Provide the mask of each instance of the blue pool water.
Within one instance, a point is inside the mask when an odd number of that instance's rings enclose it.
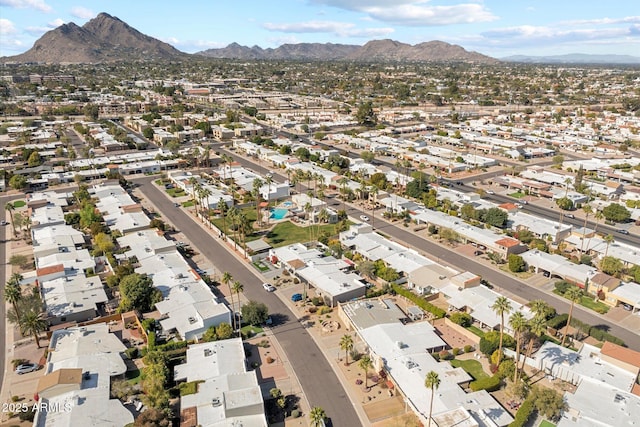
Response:
[[[288,213],[288,209],[279,208],[275,208],[270,210],[270,218],[273,219],[283,219],[286,215]]]
[[[282,205],[289,208],[293,206],[293,202],[289,201],[286,201],[282,203]]]

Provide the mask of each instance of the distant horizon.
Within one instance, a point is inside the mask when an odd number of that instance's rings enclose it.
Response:
[[[551,56],[572,54],[637,56],[640,43],[640,15],[634,15],[629,0],[613,0],[606,2],[567,0],[561,2],[546,0],[508,3],[500,0],[281,0],[276,7],[261,0],[241,0],[237,2],[209,5],[191,0],[184,0],[178,4],[145,0],[133,2],[113,0],[104,11],[105,5],[97,0],[0,0],[0,56],[13,56],[26,52],[46,32],[73,21],[79,27],[102,12],[118,18],[142,33],[165,42],[186,53],[195,53],[213,48],[223,48],[234,42],[247,47],[275,48],[284,44],[321,43],[364,45],[369,41],[388,39],[412,45],[437,40],[461,46],[465,49],[495,58],[514,56]]]

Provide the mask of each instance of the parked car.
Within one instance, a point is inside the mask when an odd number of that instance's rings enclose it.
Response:
[[[18,365],[15,371],[18,375],[22,375],[23,374],[33,372],[38,370],[40,366],[38,364],[32,363],[26,363]]]
[[[367,222],[369,221],[369,217],[365,215],[361,215],[360,218],[362,221]]]
[[[176,203],[178,202],[174,203],[174,207],[180,207],[181,206],[180,203]]]
[[[625,235],[629,235],[629,231],[625,229],[619,229],[618,232]]]
[[[268,283],[263,283],[262,285],[264,289],[268,292],[272,292],[276,290],[276,288],[272,285]]]
[[[523,208],[523,205],[519,203],[515,203],[516,208],[521,209]]]
[[[292,295],[291,298],[292,301],[295,302],[301,301],[303,298],[302,294],[298,293],[296,293]]]
[[[566,214],[565,216],[568,218],[573,219],[576,217],[572,214]]]
[[[0,221],[0,226],[5,226],[9,223],[7,221],[3,220]]]
[[[494,195],[496,193],[492,190],[487,190],[486,193],[490,195]]]
[[[634,308],[630,305],[625,303],[621,303],[622,308],[627,311],[632,311],[633,309]]]

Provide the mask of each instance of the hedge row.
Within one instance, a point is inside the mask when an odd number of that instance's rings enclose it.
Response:
[[[514,419],[514,421],[509,424],[509,427],[524,427],[527,423],[534,409],[533,401],[526,399],[522,404],[518,410]]]
[[[427,301],[422,297],[415,294],[409,290],[402,287],[396,284],[392,284],[392,288],[396,294],[400,295],[408,299],[414,303],[419,307],[424,310],[430,313],[436,318],[441,318],[445,317],[446,313],[444,310],[432,304]]]
[[[499,389],[501,385],[501,378],[497,375],[493,375],[493,376],[477,380],[470,383],[470,390],[475,391],[485,390],[489,392],[495,391]]]
[[[549,327],[557,330],[562,328],[567,325],[566,324],[568,320],[568,315],[567,313],[563,313],[552,318],[547,321],[547,326]]]

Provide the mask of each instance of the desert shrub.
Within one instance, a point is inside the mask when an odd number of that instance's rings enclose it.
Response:
[[[509,427],[524,427],[527,423],[532,413],[534,408],[533,403],[529,400],[525,400],[520,407],[517,412],[513,422],[509,423]]]
[[[291,417],[294,418],[299,418],[301,415],[300,411],[298,409],[294,409],[291,413]]]
[[[322,315],[333,312],[332,311],[332,309],[330,307],[326,306],[321,306],[318,313],[320,315]]]
[[[138,357],[139,355],[139,351],[137,347],[130,347],[132,348],[127,348],[125,351],[126,356],[130,359],[134,359]]]
[[[464,352],[467,353],[468,353],[474,350],[473,346],[468,344],[464,346]]]
[[[452,352],[453,356],[456,356],[460,354],[461,350],[461,349],[456,347],[452,349]]]
[[[457,312],[450,315],[450,320],[455,323],[463,327],[467,327],[471,326],[472,322],[472,318],[470,314],[462,312]]]
[[[513,359],[504,359],[500,364],[497,371],[497,374],[501,379],[513,377],[515,370],[515,363]]]
[[[560,329],[567,325],[566,324],[568,320],[568,315],[567,313],[563,313],[552,318],[547,321],[547,326],[554,329]]]

